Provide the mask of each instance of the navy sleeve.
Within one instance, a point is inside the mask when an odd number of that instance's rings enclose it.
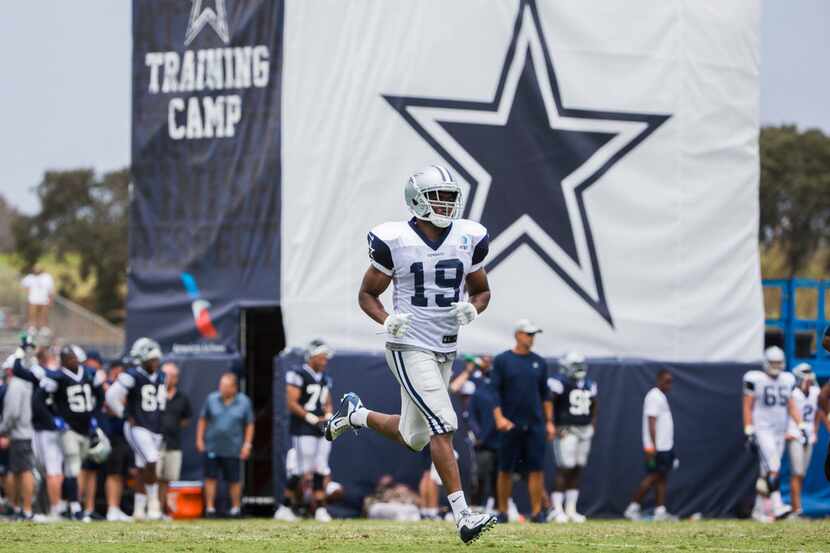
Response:
[[[390,248],[385,242],[372,233],[370,232],[367,237],[369,250],[369,256],[373,263],[381,266],[390,272],[394,270],[394,265]]]
[[[16,359],[13,365],[12,372],[13,376],[34,384],[35,386],[39,384],[33,373],[29,370],[23,367],[21,359]]]
[[[542,370],[540,372],[540,376],[538,384],[540,396],[543,401],[551,401],[552,399],[550,390],[547,385],[548,377],[548,371],[547,364],[541,356],[537,356],[542,366]]]
[[[475,247],[473,254],[472,260],[472,264],[475,265],[481,263],[486,257],[489,251],[489,233],[481,239]]]
[[[492,389],[493,395],[494,407],[501,407],[502,395],[502,369],[503,363],[501,357],[496,357],[493,363],[493,368],[491,372],[491,380],[490,384]]]

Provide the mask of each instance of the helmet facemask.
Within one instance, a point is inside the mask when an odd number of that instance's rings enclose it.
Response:
[[[442,228],[448,227],[454,220],[459,218],[461,214],[462,204],[462,196],[461,192],[457,187],[449,186],[442,186],[438,187],[432,187],[421,192],[420,197],[420,204],[426,209],[422,209],[423,216],[416,212],[416,217],[430,222],[436,226]]]

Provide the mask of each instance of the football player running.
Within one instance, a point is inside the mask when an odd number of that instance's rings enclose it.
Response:
[[[135,465],[138,470],[138,490],[135,495],[133,518],[137,520],[161,520],[163,515],[159,498],[156,465],[159,459],[162,441],[161,430],[161,416],[167,402],[167,393],[164,381],[164,374],[160,369],[162,353],[159,344],[152,339],[144,337],[135,341],[129,355],[137,365],[120,374],[117,379],[106,392],[107,405],[115,415],[126,419],[124,423],[124,435],[134,454]]]
[[[792,372],[796,381],[796,387],[791,395],[806,427],[807,439],[806,444],[802,439],[802,435],[794,421],[790,420],[786,437],[790,463],[792,508],[794,516],[802,515],[801,494],[804,478],[810,463],[813,447],[817,440],[819,418],[817,414],[820,389],[816,383],[816,379],[811,366],[806,363],[801,363],[794,368]]]
[[[324,372],[329,360],[335,352],[323,340],[311,340],[305,351],[306,362],[300,368],[286,372],[286,401],[290,415],[290,430],[292,446],[296,453],[297,469],[289,479],[287,489],[298,498],[302,476],[311,472],[314,503],[312,511],[316,520],[320,522],[330,522],[332,519],[326,508],[325,478],[330,475],[329,460],[331,443],[324,438],[321,424],[331,419],[332,411],[331,391],[332,385],[331,378]],[[281,519],[291,521],[293,513],[278,510]]]
[[[755,486],[758,492],[752,518],[762,522],[770,522],[775,519],[786,517],[792,510],[790,506],[784,504],[781,498],[779,475],[789,417],[793,419],[799,434],[799,442],[804,444],[808,443],[807,425],[803,422],[792,395],[795,384],[795,378],[792,373],[784,372],[785,362],[784,352],[775,345],[764,350],[763,371],[755,370],[748,371],[744,376],[743,415],[744,429],[748,442],[753,449],[757,449],[760,465],[760,475]],[[768,500],[773,504],[768,509]]]
[[[585,522],[585,516],[577,512],[577,505],[581,472],[587,463],[596,421],[597,405],[597,385],[587,378],[587,365],[583,355],[576,352],[569,352],[561,362],[561,372],[547,380],[553,399],[554,421],[557,436],[554,440],[554,451],[557,468],[556,473],[555,490],[552,496],[553,509],[549,515],[549,520],[561,523],[570,521],[580,523]]]
[[[346,394],[325,429],[326,439],[333,440],[348,430],[367,427],[416,452],[429,445],[432,459],[447,493],[461,540],[470,544],[497,522],[494,515],[471,512],[467,505],[452,445],[453,433],[459,425],[447,391],[455,354],[459,326],[471,324],[490,302],[490,291],[483,265],[489,248],[488,232],[480,224],[460,218],[463,204],[461,188],[446,168],[434,164],[417,172],[407,182],[404,189],[405,203],[414,217],[408,221],[390,222],[375,227],[368,235],[370,265],[363,278],[358,297],[361,309],[372,319],[384,327],[386,334],[386,361],[401,388],[401,415],[393,415],[367,410],[354,392]],[[387,312],[379,297],[393,281],[393,312]]]

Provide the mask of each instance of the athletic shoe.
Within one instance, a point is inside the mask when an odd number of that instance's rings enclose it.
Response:
[[[203,518],[208,519],[215,519],[220,518],[215,510],[206,510]]]
[[[494,526],[497,522],[497,517],[493,515],[484,513],[474,513],[467,509],[461,513],[461,516],[457,523],[460,538],[465,544],[469,544],[475,541],[485,532]]]
[[[35,514],[32,519],[32,522],[40,524],[45,524],[56,523],[61,521],[61,517],[55,515]]]
[[[496,514],[497,518],[497,522],[501,524],[504,524],[509,522],[509,518],[507,514],[507,513],[500,512]]]
[[[541,511],[531,516],[530,521],[532,523],[548,523],[548,517],[546,511]]]
[[[566,513],[566,517],[570,522],[577,523],[582,523],[586,522],[586,517],[575,510],[573,510]]]
[[[664,522],[674,520],[674,517],[664,509],[659,509],[659,508],[655,510],[654,515],[652,520],[658,522]]]
[[[119,508],[115,507],[110,507],[107,512],[106,520],[112,522],[131,522],[134,520],[130,516],[125,513]]]
[[[314,517],[316,521],[321,522],[327,523],[332,521],[332,518],[328,512],[324,507],[318,507],[315,511]]]
[[[633,521],[637,521],[641,520],[641,510],[639,505],[635,503],[631,503],[624,512],[624,517],[628,519]]]
[[[569,518],[563,511],[551,510],[548,514],[547,518],[548,522],[554,522],[560,524],[569,523]]]
[[[752,513],[752,518],[756,521],[762,523],[770,523],[775,522],[773,518],[767,515],[762,511],[758,509],[754,509]]]
[[[85,511],[84,514],[84,518],[89,518],[91,522],[96,522],[106,520],[104,519],[106,518],[94,511]]]
[[[285,505],[280,505],[276,511],[273,517],[276,520],[286,522],[294,522],[298,520],[297,517],[289,507]]]
[[[162,519],[163,514],[161,508],[161,504],[159,498],[153,499],[148,499],[147,508],[147,519],[153,521],[158,521]]]
[[[780,520],[788,517],[792,512],[792,506],[785,504],[781,504],[774,509],[774,519]]]
[[[143,521],[147,519],[146,503],[145,505],[135,505],[133,510],[132,519],[135,521]]]
[[[350,421],[350,417],[352,413],[359,408],[363,407],[361,400],[356,394],[351,392],[344,395],[338,408],[330,420],[328,420],[325,426],[325,438],[329,441],[333,441],[345,432],[350,429],[357,433],[358,427],[353,426]]]

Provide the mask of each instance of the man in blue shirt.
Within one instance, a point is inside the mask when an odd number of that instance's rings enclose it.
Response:
[[[232,373],[225,373],[220,379],[219,390],[210,394],[206,400],[201,412],[197,427],[196,447],[199,452],[204,454],[206,518],[216,517],[215,502],[217,480],[220,476],[229,483],[229,492],[231,500],[230,517],[241,517],[241,480],[240,475],[241,461],[247,460],[250,456],[254,431],[253,413],[250,399],[244,394],[238,392],[237,376]]]
[[[494,359],[491,381],[495,403],[493,414],[497,430],[503,433],[498,455],[499,472],[497,485],[499,517],[500,521],[507,521],[508,501],[512,494],[512,475],[521,459],[528,472],[528,484],[533,522],[547,522],[541,508],[544,491],[543,470],[546,440],[551,441],[555,434],[552,405],[547,387],[548,369],[544,359],[531,351],[535,335],[542,330],[525,318],[516,323],[515,330],[516,343],[513,349],[502,353]]]

